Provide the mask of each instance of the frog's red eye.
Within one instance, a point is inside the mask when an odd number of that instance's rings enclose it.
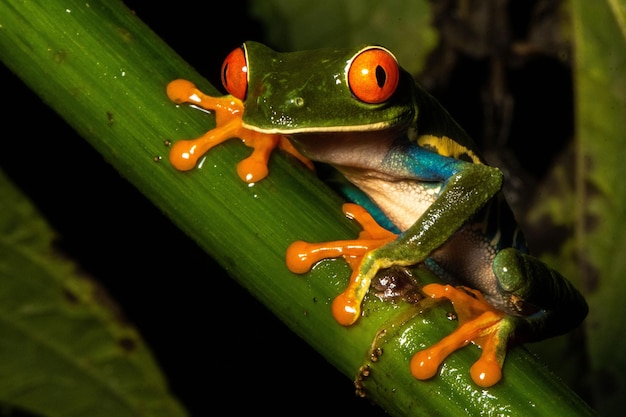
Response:
[[[227,56],[222,65],[221,72],[221,78],[224,88],[232,95],[240,100],[244,100],[246,96],[248,80],[248,70],[245,53],[243,46],[234,50]]]
[[[361,51],[353,58],[349,66],[347,77],[351,91],[357,98],[366,103],[374,104],[381,103],[389,99],[394,92],[398,84],[400,74],[398,65],[396,59],[390,52],[383,48],[379,47],[371,47]]]

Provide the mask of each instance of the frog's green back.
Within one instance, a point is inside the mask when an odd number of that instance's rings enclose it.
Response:
[[[478,146],[461,126],[452,118],[444,107],[431,95],[415,82],[415,102],[418,109],[417,128],[417,134],[415,139],[421,146],[434,148],[438,153],[449,156],[453,156],[457,158],[464,158],[476,162],[484,163],[484,160],[480,153]]]

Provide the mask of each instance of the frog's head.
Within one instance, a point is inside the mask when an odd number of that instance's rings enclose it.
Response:
[[[249,129],[266,133],[292,134],[313,132],[366,131],[375,131],[409,123],[416,117],[413,102],[414,81],[410,75],[400,67],[392,53],[380,46],[369,46],[352,49],[325,49],[283,53],[279,53],[259,43],[248,42],[228,55],[222,67],[222,82],[229,93],[244,101],[243,126]]]

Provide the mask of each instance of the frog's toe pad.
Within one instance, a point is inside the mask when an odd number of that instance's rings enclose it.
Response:
[[[338,323],[344,326],[349,326],[355,323],[359,318],[361,313],[360,302],[344,292],[335,298],[332,304],[332,312],[333,316]]]
[[[459,325],[457,329],[434,345],[424,350],[417,352],[412,358],[410,366],[412,374],[419,380],[431,378],[436,374],[440,366],[448,355],[472,342],[482,347],[481,356],[470,369],[470,374],[474,382],[481,387],[489,387],[498,382],[502,376],[502,366],[506,352],[507,336],[510,332],[506,314],[497,310],[484,300],[480,293],[467,289],[460,289],[447,285],[431,284],[422,288],[426,295],[435,298],[447,298],[453,303],[459,319]]]
[[[179,140],[173,144],[170,150],[169,157],[170,161],[175,168],[181,171],[187,171],[193,169],[196,165],[201,155],[195,153],[194,151],[196,147],[196,141],[192,140]]]
[[[184,103],[190,101],[193,94],[197,87],[190,81],[182,79],[177,79],[169,83],[166,88],[166,92],[170,100],[178,104]]]
[[[480,387],[489,387],[494,385],[500,381],[502,377],[502,366],[496,359],[495,355],[483,355],[474,363],[470,369],[470,374],[473,381]]]
[[[237,165],[237,174],[244,182],[249,183],[254,183],[259,181],[264,178],[269,174],[269,170],[267,165],[267,161],[261,160],[251,157],[241,160]]]
[[[428,379],[434,376],[437,372],[440,365],[447,355],[444,354],[443,350],[439,348],[436,345],[432,347],[418,352],[412,357],[410,365],[411,372],[415,378],[422,380]]]

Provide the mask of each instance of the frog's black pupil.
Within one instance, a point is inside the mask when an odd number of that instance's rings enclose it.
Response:
[[[378,65],[375,71],[377,83],[380,88],[381,88],[385,85],[386,81],[386,72],[382,66]]]

